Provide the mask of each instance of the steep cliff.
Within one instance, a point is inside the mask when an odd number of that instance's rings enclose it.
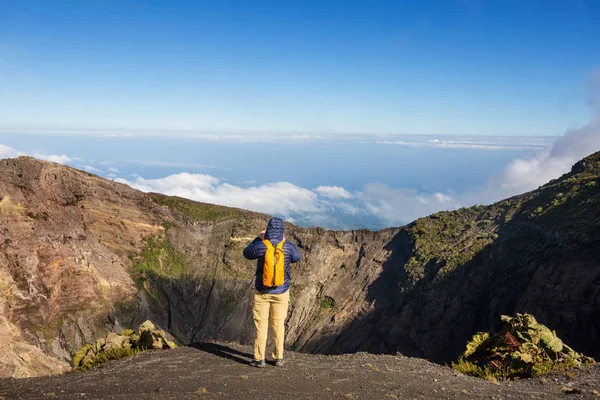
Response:
[[[600,152],[576,164],[571,173],[530,193],[494,204],[432,215],[402,228],[340,232],[287,226],[287,236],[303,252],[303,260],[293,267],[292,303],[287,325],[287,347],[306,352],[337,353],[361,350],[405,354],[443,361],[455,358],[475,331],[492,329],[501,314],[532,313],[578,351],[600,358]],[[267,224],[267,215],[141,192],[72,168],[24,157],[0,162],[0,376],[24,376],[54,373],[67,366],[74,350],[111,330],[118,331],[150,318],[184,345],[210,338],[247,343],[253,339],[249,312],[255,264],[243,259],[240,251]]]

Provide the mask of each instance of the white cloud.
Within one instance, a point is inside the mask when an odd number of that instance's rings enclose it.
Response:
[[[321,139],[322,137],[321,135],[301,134],[296,134],[289,137],[289,138],[298,140],[317,139]],[[284,140],[287,137],[283,137]]]
[[[74,160],[65,155],[58,155],[48,154],[43,152],[37,151],[33,151],[29,153],[25,153],[17,150],[5,145],[0,144],[0,159],[5,158],[15,158],[21,156],[31,156],[41,160],[65,164]]]
[[[582,127],[568,131],[551,145],[540,150],[532,157],[516,159],[509,163],[499,175],[490,178],[488,182],[478,189],[460,194],[446,193],[437,193],[430,195],[420,194],[410,190],[394,189],[384,185],[366,185],[362,200],[370,212],[389,223],[404,223],[437,211],[454,209],[475,204],[489,204],[519,194],[533,190],[568,172],[575,163],[585,157],[600,150],[600,93],[593,90],[600,91],[600,72],[595,78],[599,80],[590,88],[594,95],[589,103],[596,108],[590,123]],[[460,143],[446,141],[434,140],[426,143],[410,144],[416,146],[468,148],[474,144],[464,141]],[[532,144],[532,148],[543,144],[544,138],[528,138],[520,142],[519,146]],[[479,149],[490,150],[507,144],[498,145],[477,143]],[[484,149],[480,146],[491,146]]]
[[[106,133],[101,136],[108,137],[123,137],[130,138],[135,136],[133,134],[125,133]]]
[[[14,158],[19,156],[19,152],[18,152],[14,149],[10,147],[0,144],[0,159],[10,158]]]
[[[552,142],[553,138],[537,138],[503,137],[492,140],[488,137],[472,137],[472,138],[460,140],[434,139],[425,140],[421,138],[415,138],[412,140],[393,140],[375,141],[379,144],[392,145],[415,148],[434,148],[457,149],[490,150],[512,150],[519,151],[531,149],[533,150],[547,148]]]
[[[323,211],[323,205],[318,200],[318,195],[310,190],[302,188],[287,182],[280,182],[245,188],[238,187],[224,182],[220,179],[209,175],[181,173],[158,179],[146,179],[139,177],[132,181],[117,178],[119,182],[127,184],[137,189],[147,192],[157,192],[192,199],[198,201],[248,209],[254,211],[287,216],[298,213],[315,213]]]
[[[442,193],[434,193],[432,197],[440,203],[442,204],[451,202],[454,199],[450,196]]]
[[[271,214],[284,216],[288,220],[310,225],[324,225],[328,227],[341,227],[345,226],[332,215],[337,212],[350,216],[373,215],[390,224],[401,224],[416,218],[451,206],[453,200],[449,195],[438,193],[427,195],[420,194],[414,191],[394,189],[378,184],[365,185],[364,191],[353,194],[341,187],[320,187],[312,191],[286,182],[279,182],[245,188],[232,185],[210,175],[181,173],[157,179],[148,179],[137,177],[131,181],[120,178],[115,180],[145,192],[158,192],[169,195],[187,198],[198,201],[235,207]],[[419,199],[427,200],[422,203]]]
[[[204,174],[180,173],[157,179],[146,179],[139,176],[132,180],[120,178],[114,180],[145,192],[159,192],[167,195],[183,197],[197,201],[241,208],[264,213],[283,216],[286,220],[299,222],[308,225],[324,225],[328,227],[341,227],[345,225],[332,214],[355,216],[365,215],[367,212],[362,204],[347,202],[356,196],[341,187],[320,187],[314,190],[309,190],[292,184],[288,182],[278,182],[244,188],[230,184],[219,178]]]
[[[349,192],[343,188],[338,186],[320,186],[313,190],[313,191],[320,195],[320,196],[332,199],[349,199],[354,196]]]
[[[118,173],[119,171],[119,169],[114,167],[108,167],[107,170],[108,171],[112,173]]]
[[[343,202],[338,202],[340,203],[335,203],[334,208],[340,210],[344,213],[350,215],[357,215],[364,214],[364,210],[360,208],[349,203]]]
[[[441,193],[425,194],[403,189],[395,189],[383,184],[366,185],[360,199],[368,211],[389,224],[402,224],[435,212],[480,204],[489,204],[519,194],[533,190],[570,171],[573,164],[585,157],[600,150],[600,117],[595,117],[589,125],[568,132],[555,143],[551,148],[543,150],[531,157],[516,159],[509,163],[499,175],[492,177],[481,187],[472,191],[461,193]]]
[[[30,155],[35,158],[46,161],[58,163],[62,164],[66,164],[72,161],[73,160],[69,157],[65,155],[55,155],[37,151],[33,151]]]
[[[447,210],[456,208],[454,198],[447,194],[437,193],[430,194],[420,193],[414,190],[404,189],[395,189],[383,184],[367,184],[363,189],[359,196],[361,202],[367,211],[380,219],[390,225],[396,225],[403,224],[441,210]]]
[[[167,167],[180,168],[201,169],[217,169],[218,167],[210,165],[191,163],[166,162],[161,161],[132,161],[128,163],[138,165],[152,167]]]
[[[570,171],[573,164],[585,157],[600,150],[600,111],[588,125],[568,132],[550,147],[539,152],[532,157],[516,159],[507,165],[499,175],[490,178],[488,182],[477,190],[461,193],[435,193],[429,194],[419,193],[413,190],[397,189],[381,184],[366,185],[361,194],[357,196],[365,209],[388,224],[402,224],[438,211],[455,209],[476,204],[489,204],[519,194],[533,190]]]
[[[539,153],[532,158],[517,159],[511,162],[499,176],[492,178],[487,186],[481,190],[473,193],[472,199],[467,195],[467,200],[475,201],[481,203],[487,203],[532,190],[570,171],[572,165],[581,159],[595,152],[600,150],[600,121],[594,120],[585,127],[567,132],[551,149]]]
[[[99,161],[98,164],[102,166],[107,166],[116,165],[117,163],[113,161]],[[81,161],[80,159],[79,161]]]
[[[101,173],[103,171],[99,169],[90,165],[86,165],[82,168],[86,171],[89,172]]]

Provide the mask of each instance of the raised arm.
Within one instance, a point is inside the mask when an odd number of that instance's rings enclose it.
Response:
[[[265,234],[265,232],[263,229],[258,235],[243,251],[244,257],[250,260],[254,260],[258,258],[263,255],[266,249],[263,242]]]
[[[250,260],[254,260],[258,258],[264,254],[264,245],[261,238],[257,237],[243,250],[243,254],[245,258]]]
[[[295,263],[299,261],[301,258],[301,254],[297,248],[293,243],[289,242],[291,252],[290,253],[290,258],[291,263]]]

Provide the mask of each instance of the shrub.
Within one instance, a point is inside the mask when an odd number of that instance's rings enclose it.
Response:
[[[121,334],[110,333],[105,337],[100,339],[94,344],[86,344],[77,351],[73,359],[73,364],[76,369],[80,371],[89,369],[110,360],[121,359],[148,350],[172,349],[177,347],[176,344],[168,339],[165,332],[161,330],[156,330],[151,321],[146,321],[139,326],[137,333],[130,329],[126,330]]]
[[[335,304],[335,300],[332,298],[328,296],[325,296],[321,301],[320,305],[320,309],[323,310],[330,310],[334,308]]]
[[[517,317],[501,316],[505,324],[498,334],[491,336],[487,333],[481,332],[474,335],[471,341],[467,343],[465,350],[457,362],[451,364],[452,368],[464,374],[478,377],[496,379],[509,379],[532,378],[550,372],[566,370],[578,366],[586,365],[596,362],[592,359],[576,352],[557,337],[556,333],[545,326],[537,322],[531,314],[517,314]]]

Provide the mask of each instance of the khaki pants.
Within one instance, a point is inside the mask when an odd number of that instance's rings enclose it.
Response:
[[[272,356],[275,359],[283,359],[285,335],[285,320],[287,316],[289,300],[289,290],[282,294],[268,294],[255,292],[253,306],[253,314],[256,331],[256,337],[254,345],[254,360],[265,360],[265,355],[268,331],[268,321],[273,331],[275,342],[275,347]]]

